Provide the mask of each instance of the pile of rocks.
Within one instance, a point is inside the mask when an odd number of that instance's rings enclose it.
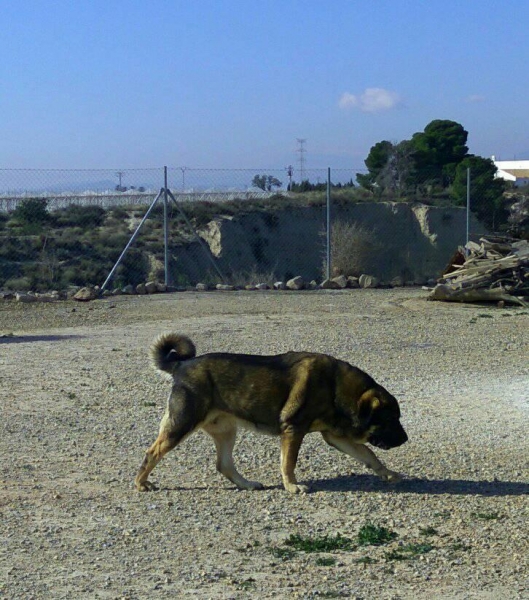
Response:
[[[47,302],[52,302],[67,299],[67,292],[52,291],[47,293],[27,292],[0,292],[0,300],[13,300],[24,303]]]
[[[383,286],[377,277],[363,273],[360,277],[345,276],[341,275],[326,279],[319,283],[315,280],[307,281],[300,276],[295,277],[286,281],[278,281],[272,284],[263,282],[255,284],[249,284],[243,287],[227,284],[218,284],[198,283],[194,286],[180,287],[167,286],[166,284],[154,281],[139,284],[135,286],[129,285],[111,290],[106,289],[102,293],[99,286],[89,286],[81,288],[72,288],[64,292],[53,291],[46,293],[27,292],[23,293],[7,292],[0,292],[0,300],[13,300],[26,303],[35,302],[48,302],[71,299],[81,302],[90,301],[102,296],[106,297],[122,295],[143,295],[182,291],[208,291],[216,290],[220,291],[245,290],[314,290],[323,289],[332,290],[362,288],[375,288]],[[391,282],[390,287],[400,287],[405,285],[404,281],[396,280]]]

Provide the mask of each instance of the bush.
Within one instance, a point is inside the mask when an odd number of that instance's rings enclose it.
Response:
[[[42,225],[51,221],[51,217],[48,211],[48,201],[43,198],[29,198],[23,200],[11,214],[14,219],[22,225],[33,224],[33,225],[37,224]]]
[[[6,280],[3,286],[6,290],[11,291],[26,292],[31,290],[31,283],[29,277],[17,277]]]
[[[59,227],[76,227],[84,229],[100,226],[103,222],[107,213],[104,208],[99,206],[89,206],[71,205],[66,208],[56,212],[54,215],[55,224]]]
[[[376,232],[355,222],[351,223],[338,221],[331,226],[331,257],[333,269],[332,275],[341,275],[358,277],[363,273],[369,273],[376,263],[376,255],[382,250],[382,245],[378,242]],[[325,277],[327,269],[325,257],[322,270]]]

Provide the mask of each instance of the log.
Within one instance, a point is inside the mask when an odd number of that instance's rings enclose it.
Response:
[[[519,305],[525,307],[529,307],[529,303],[515,296],[510,295],[502,288],[467,288],[465,289],[457,288],[444,284],[437,284],[428,297],[429,300],[447,301],[454,302],[497,302],[501,300],[510,303]]]

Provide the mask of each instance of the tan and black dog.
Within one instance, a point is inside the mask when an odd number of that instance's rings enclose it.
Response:
[[[157,340],[151,350],[155,367],[173,375],[173,385],[157,439],[147,452],[135,480],[136,488],[141,491],[153,489],[153,484],[148,481],[149,474],[164,455],[197,429],[203,429],[214,439],[217,452],[217,469],[240,489],[262,489],[262,483],[247,480],[236,470],[232,455],[238,425],[262,433],[280,436],[281,452],[281,472],[285,490],[294,493],[307,491],[306,486],[298,485],[294,472],[299,450],[304,436],[311,432],[320,432],[327,443],[357,459],[385,480],[397,482],[401,477],[383,465],[365,443],[384,449],[396,447],[407,441],[407,435],[400,423],[400,410],[397,400],[363,371],[325,354],[294,352],[271,356],[224,353],[211,353],[196,357],[195,346],[189,338],[176,334],[165,334]]]

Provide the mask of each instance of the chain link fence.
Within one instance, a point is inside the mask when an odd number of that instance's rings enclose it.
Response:
[[[73,286],[102,285],[109,289],[121,289],[151,281],[180,288],[203,283],[210,285],[221,283],[243,286],[284,281],[299,275],[308,282],[339,274],[355,276],[367,271],[386,282],[399,277],[403,282],[420,282],[437,274],[457,245],[465,242],[465,212],[446,206],[422,208],[405,203],[381,202],[387,198],[358,186],[356,177],[366,169],[298,169],[290,167],[271,169],[202,169],[186,167],[169,168],[163,167],[150,169],[96,170],[56,170],[0,169],[0,290],[29,291],[65,290]],[[478,234],[483,230],[474,221],[471,232]]]

